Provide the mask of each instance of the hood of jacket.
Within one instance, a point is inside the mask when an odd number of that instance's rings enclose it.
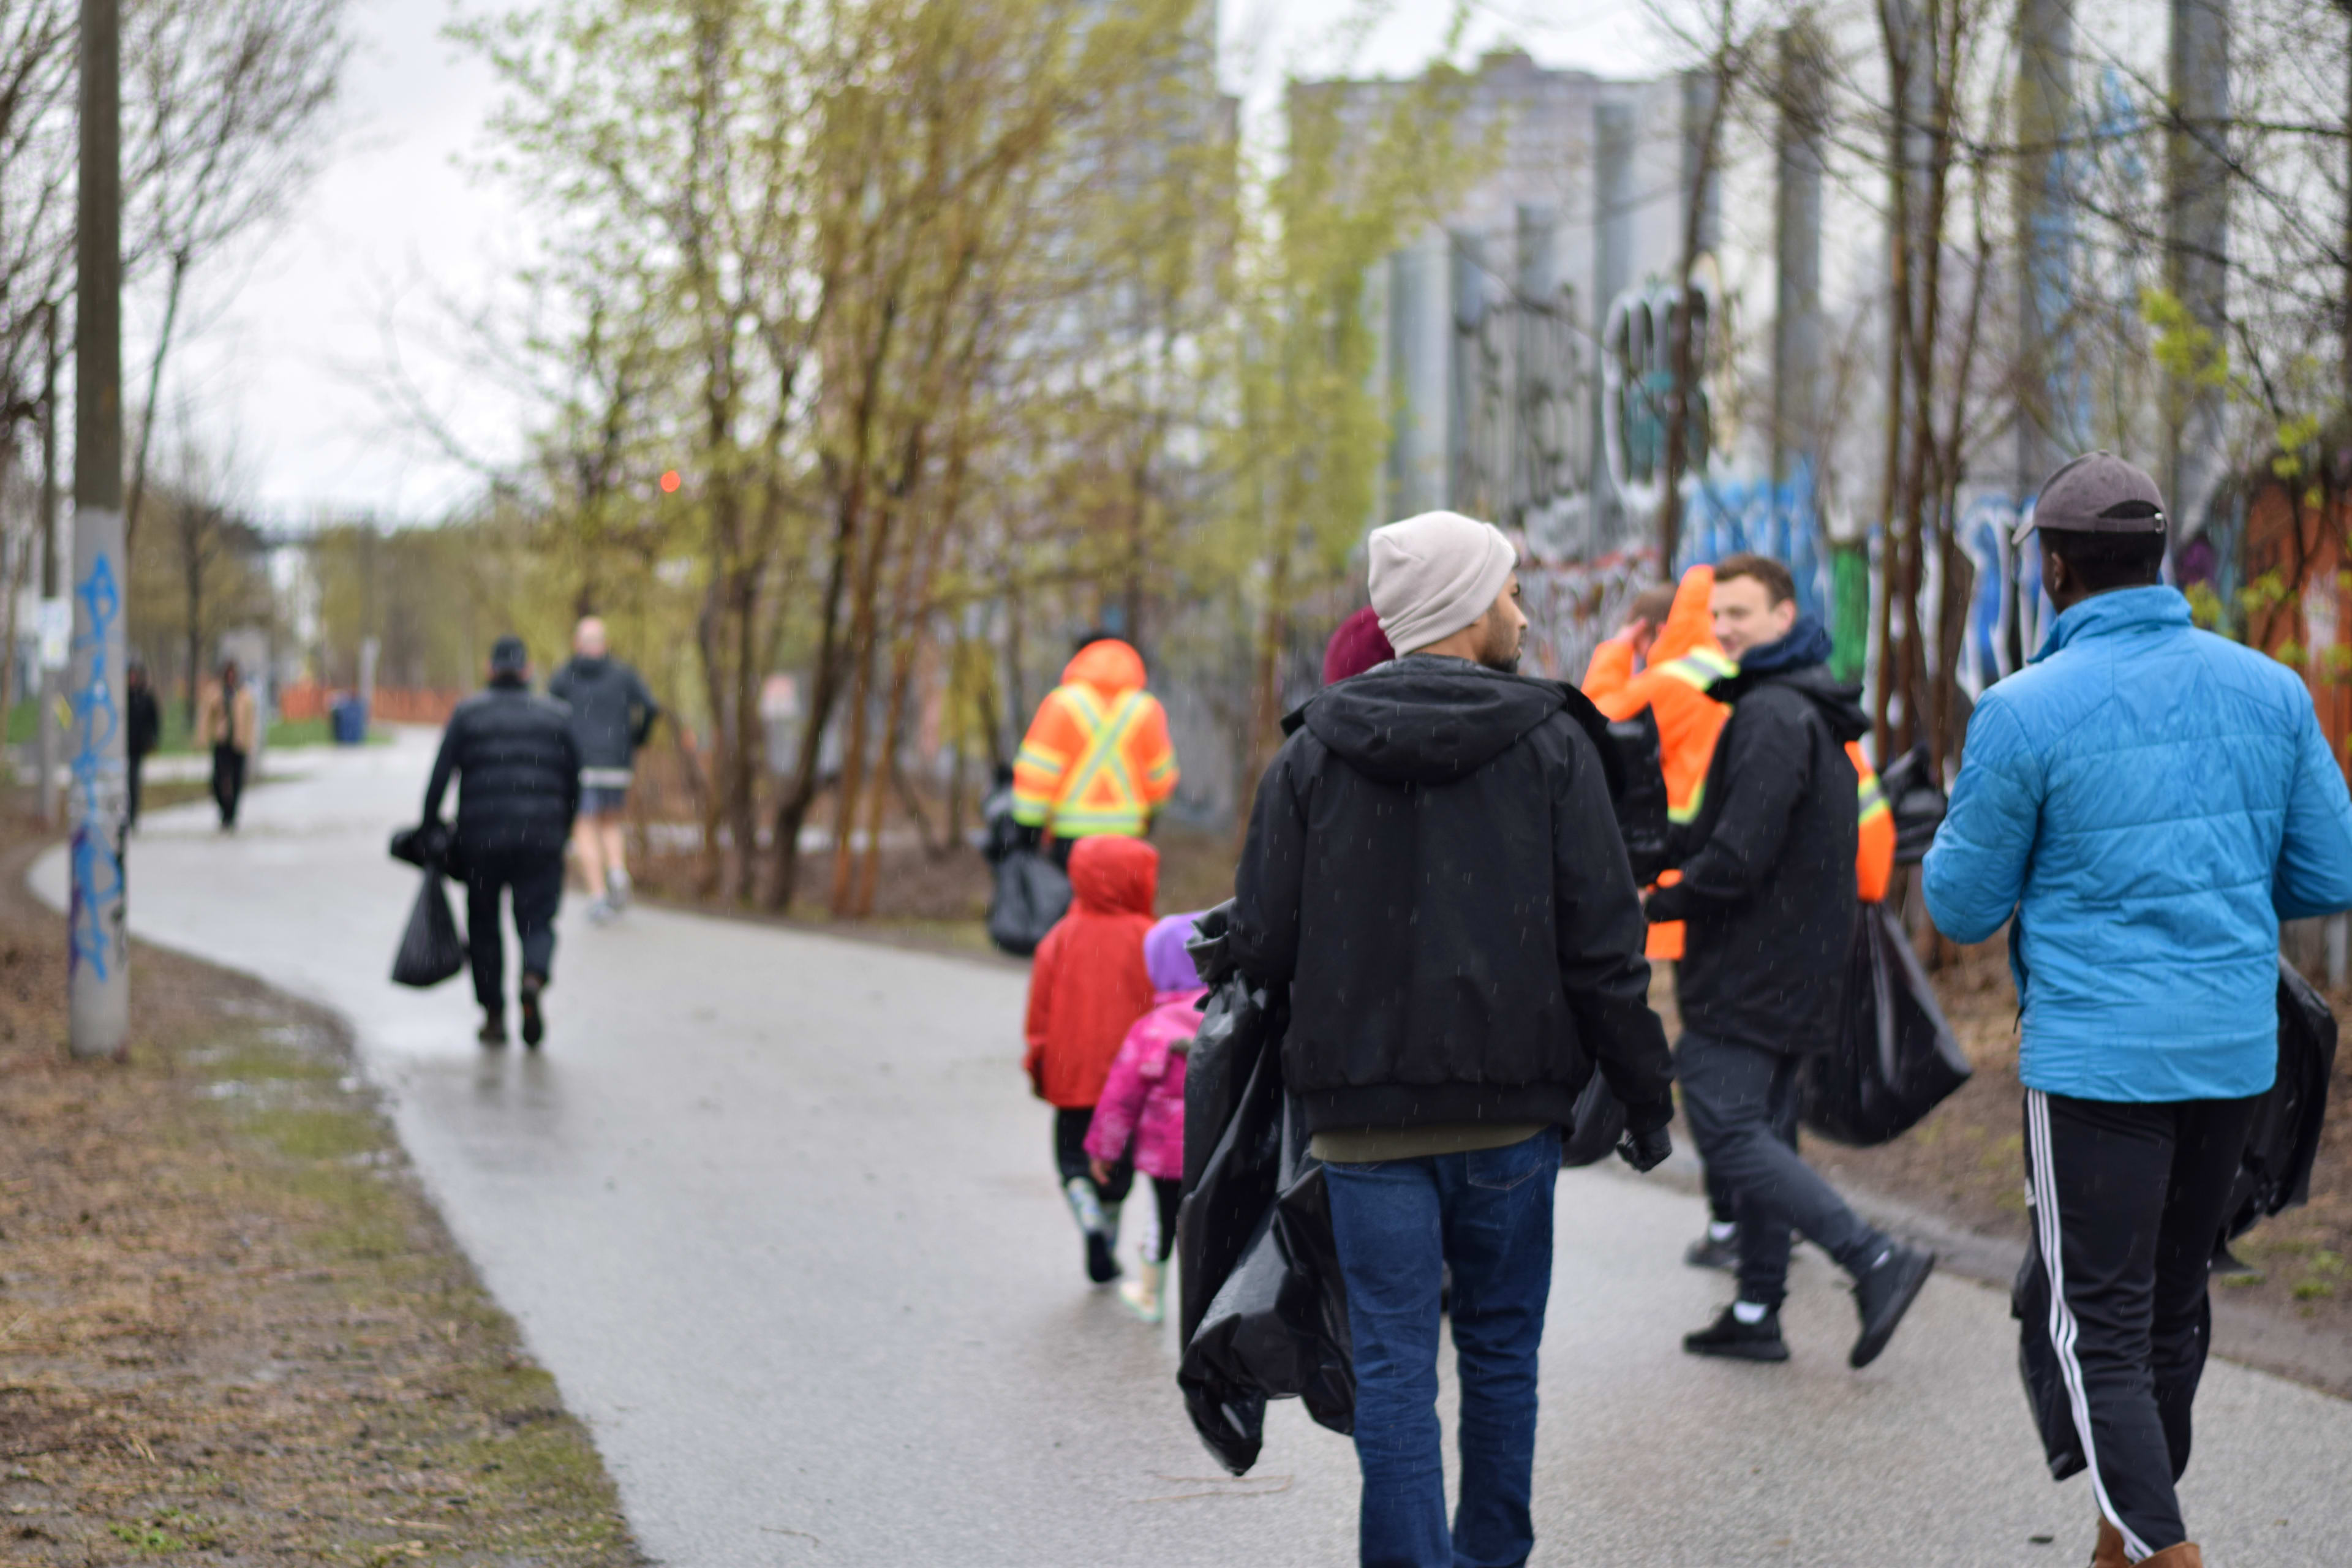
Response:
[[[2075,604],[2058,616],[2044,642],[2031,662],[2038,663],[2073,643],[2090,638],[2164,628],[2185,628],[2194,625],[2190,608],[2184,595],[2172,587],[2157,585],[2103,593]]]
[[[1657,633],[1647,657],[1647,665],[1654,668],[1699,649],[1721,652],[1712,629],[1711,595],[1714,578],[1712,565],[1693,566],[1680,579],[1668,616]]]
[[[1116,638],[1104,638],[1085,646],[1064,668],[1063,684],[1084,684],[1112,696],[1146,686],[1146,669],[1140,655],[1131,645]]]
[[[1717,701],[1736,705],[1741,697],[1769,685],[1788,688],[1809,699],[1822,713],[1834,737],[1842,743],[1857,741],[1871,731],[1871,721],[1861,705],[1862,687],[1840,684],[1823,663],[1806,663],[1784,669],[1759,671],[1745,668],[1713,684],[1707,693]]]
[[[1335,753],[1369,778],[1386,784],[1443,784],[1467,777],[1569,705],[1569,689],[1555,683],[1495,671],[1465,659],[1420,654],[1405,656],[1318,693],[1302,708],[1297,719]]]
[[[1098,913],[1151,916],[1155,901],[1159,857],[1152,846],[1137,839],[1113,834],[1082,837],[1074,846],[1068,868],[1074,897],[1078,904]]]

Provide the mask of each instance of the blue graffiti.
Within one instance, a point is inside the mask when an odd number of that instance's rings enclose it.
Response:
[[[1691,485],[1675,567],[1677,575],[1692,566],[1714,563],[1729,554],[1745,552],[1769,555],[1787,564],[1795,579],[1801,608],[1827,623],[1834,592],[1832,568],[1820,544],[1811,463],[1801,460],[1788,479],[1777,482],[1762,478],[1706,478]]]
[[[115,835],[121,784],[121,763],[112,757],[121,724],[108,653],[110,637],[121,614],[121,602],[110,554],[100,552],[76,590],[88,630],[73,641],[75,652],[88,654],[85,679],[71,698],[78,745],[70,764],[76,808],[71,847],[72,877],[69,962],[75,969],[88,963],[101,982],[110,976],[119,934],[124,880],[121,847]]]

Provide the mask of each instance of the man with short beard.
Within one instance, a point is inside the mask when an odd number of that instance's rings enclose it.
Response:
[[[1623,1158],[1646,1172],[1668,1154],[1669,1065],[1661,1024],[1649,1008],[1644,924],[1593,734],[1604,723],[1580,692],[1515,674],[1523,634],[1512,545],[1490,524],[1436,511],[1372,531],[1369,586],[1381,629],[1402,656],[1321,690],[1286,723],[1291,735],[1261,782],[1238,880],[1231,947],[1244,973],[1290,993],[1281,1069],[1326,1169],[1333,1227],[1346,1287],[1357,1386],[1354,1434],[1363,1479],[1359,1542],[1365,1564],[1515,1564],[1528,1557],[1538,1357],[1551,1275],[1553,1197],[1562,1128],[1596,1065],[1629,1113]],[[1441,1279],[1449,1265],[1461,1388],[1459,1508],[1449,1525],[1436,1400]]]
[[[1708,694],[1732,710],[1714,750],[1696,816],[1678,838],[1680,880],[1650,895],[1650,919],[1687,922],[1677,988],[1685,1031],[1675,1054],[1686,1116],[1709,1174],[1730,1197],[1738,1220],[1739,1294],[1710,1327],[1684,1336],[1687,1352],[1763,1363],[1790,1358],[1779,1322],[1795,1228],[1852,1275],[1861,1328],[1848,1362],[1860,1369],[1880,1355],[1933,1268],[1935,1256],[1886,1237],[1862,1219],[1790,1146],[1804,1059],[1835,1047],[1844,976],[1859,910],[1855,871],[1860,816],[1855,765],[1845,748],[1868,728],[1856,689],[1839,684],[1825,668],[1832,646],[1826,629],[1798,608],[1792,575],[1778,560],[1738,553],[1717,563],[1710,601],[1715,638],[1739,670],[1710,686]]]

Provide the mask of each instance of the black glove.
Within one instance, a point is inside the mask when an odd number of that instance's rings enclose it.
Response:
[[[1619,1144],[1616,1151],[1620,1157],[1638,1172],[1647,1173],[1666,1160],[1672,1152],[1671,1139],[1667,1128],[1662,1125],[1644,1131],[1628,1131]]]
[[[1677,884],[1654,889],[1644,902],[1644,917],[1653,924],[1682,921],[1687,917],[1688,897]]]
[[[1016,847],[1034,852],[1042,851],[1044,840],[1044,829],[1042,825],[1014,824],[1013,842]]]

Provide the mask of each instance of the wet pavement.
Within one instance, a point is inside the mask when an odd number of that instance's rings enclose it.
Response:
[[[1012,967],[640,908],[601,929],[566,909],[543,1054],[482,1051],[466,980],[415,994],[385,979],[417,876],[383,853],[390,830],[415,818],[433,741],[407,731],[395,745],[323,754],[304,777],[255,790],[237,836],[219,836],[201,805],[154,814],[132,843],[131,918],[141,935],[245,970],[341,1011],[449,1225],[596,1437],[646,1551],[680,1568],[834,1563],[1165,1568],[1352,1563],[1357,1484],[1349,1445],[1279,1405],[1254,1476],[1226,1479],[1191,1434],[1173,1385],[1173,1329],[1146,1330],[1081,1279],[1078,1246],[1052,1177],[1049,1120],[1018,1069],[1023,975]],[[1844,1368],[1853,1310],[1828,1264],[1808,1254],[1785,1317],[1796,1360],[1780,1369],[1694,1362],[1677,1345],[1728,1297],[1725,1280],[1679,1265],[1702,1205],[1667,1187],[1606,1170],[1564,1174],[1536,1487],[1538,1565],[2070,1565],[2088,1556],[2092,1507],[2084,1482],[2046,1480],[2017,1385],[2006,1300],[1964,1280],[1935,1279],[1885,1359],[1862,1374]],[[2352,1405],[2218,1363],[2201,1397],[2197,1461],[2184,1489],[2192,1525],[2217,1568],[2338,1565],[2352,1531]],[[35,887],[60,898],[65,865],[54,853],[35,868]]]

